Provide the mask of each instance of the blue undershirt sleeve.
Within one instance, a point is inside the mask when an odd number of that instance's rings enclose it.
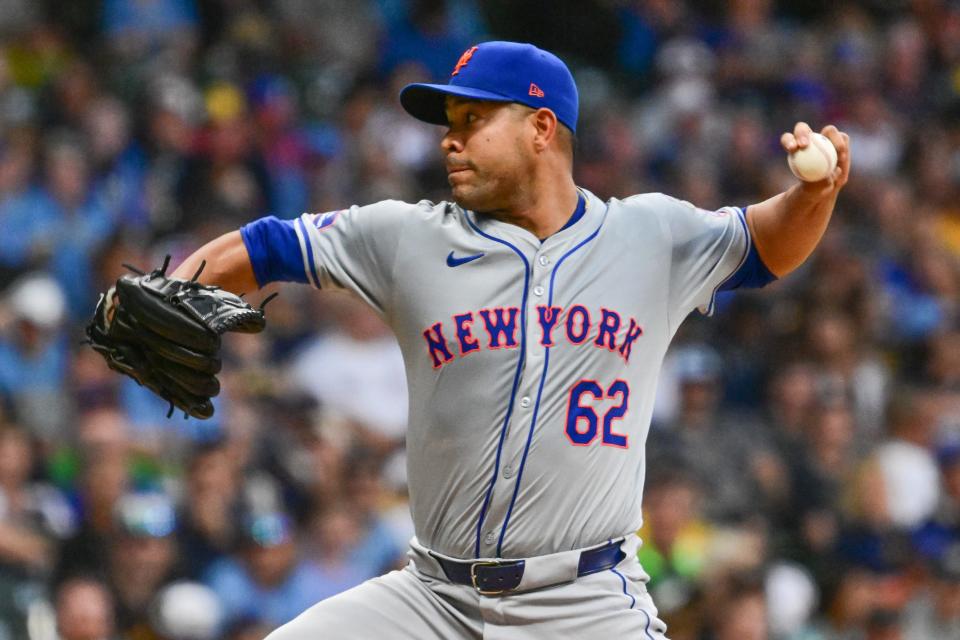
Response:
[[[764,263],[759,255],[751,235],[749,240],[750,244],[747,256],[741,266],[720,286],[718,290],[725,291],[740,288],[760,288],[778,279]],[[746,212],[745,207],[740,210],[745,220]]]
[[[303,251],[294,226],[295,220],[282,220],[271,215],[247,224],[240,229],[241,236],[247,249],[258,285],[262,287],[269,283],[278,281],[307,283],[308,279],[304,266]]]

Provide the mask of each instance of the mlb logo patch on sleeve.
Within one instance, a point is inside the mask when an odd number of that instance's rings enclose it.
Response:
[[[316,214],[314,214],[314,225],[318,230],[322,230],[332,225],[338,217],[338,215],[347,210],[338,210],[338,211]]]

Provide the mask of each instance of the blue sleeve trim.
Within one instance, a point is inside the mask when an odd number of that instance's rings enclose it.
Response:
[[[262,287],[269,283],[279,281],[309,283],[305,271],[299,242],[293,220],[281,220],[272,215],[257,220],[242,227],[240,232],[248,252],[258,285]]]
[[[305,252],[307,257],[307,268],[310,279],[312,283],[317,289],[321,288],[318,278],[311,240],[302,217],[296,219],[295,223],[299,228],[299,234],[303,244],[301,248],[302,253]]]
[[[764,263],[759,255],[752,237],[748,232],[749,249],[746,257],[741,266],[720,286],[719,291],[726,291],[741,288],[760,288],[778,279]],[[746,209],[741,207],[741,211],[745,223]]]

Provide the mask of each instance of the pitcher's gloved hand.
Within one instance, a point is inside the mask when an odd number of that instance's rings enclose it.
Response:
[[[168,255],[162,267],[146,274],[129,267],[140,275],[123,275],[99,300],[93,319],[86,329],[89,344],[105,358],[109,367],[129,376],[170,403],[170,416],[175,408],[200,419],[210,418],[215,411],[210,399],[219,393],[220,385],[215,375],[222,368],[219,356],[221,334],[227,331],[258,333],[266,327],[263,308],[273,295],[266,299],[259,308],[254,308],[235,294],[214,286],[200,284],[197,280],[204,264],[190,281],[166,276],[170,259]]]

